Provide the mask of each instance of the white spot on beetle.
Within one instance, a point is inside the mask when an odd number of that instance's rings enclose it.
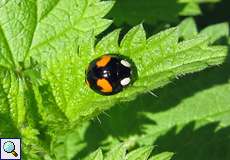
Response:
[[[121,82],[120,82],[122,86],[125,86],[129,84],[131,80],[131,79],[127,77],[128,78],[123,78],[125,79],[121,80]]]
[[[121,64],[125,66],[126,67],[131,67],[130,63],[129,62],[125,60],[121,60]]]

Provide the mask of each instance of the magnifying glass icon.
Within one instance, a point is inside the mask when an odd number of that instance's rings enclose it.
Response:
[[[18,155],[15,150],[15,146],[13,142],[9,141],[8,141],[3,144],[3,148],[5,152],[13,154],[16,158]]]

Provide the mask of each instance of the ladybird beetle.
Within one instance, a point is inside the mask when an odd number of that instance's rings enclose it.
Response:
[[[121,55],[115,54],[106,54],[102,56],[98,58],[97,58],[90,63],[86,71],[86,82],[88,86],[96,92],[102,95],[113,95],[120,92],[121,91],[126,87],[132,83],[133,79],[133,66],[131,62],[126,58],[122,57]]]

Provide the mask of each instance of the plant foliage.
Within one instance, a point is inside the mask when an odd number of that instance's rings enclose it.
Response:
[[[159,1],[147,0],[142,1],[134,0],[116,0],[115,6],[114,7],[108,16],[113,17],[116,25],[122,25],[123,23],[131,25],[134,25],[143,22],[143,21],[149,24],[156,24],[164,22],[165,23],[174,23],[179,21],[179,16],[193,16],[202,14],[201,8],[200,8],[199,4],[204,3],[215,3],[221,1],[219,0],[163,0]]]
[[[138,103],[132,104],[137,96],[148,93],[171,82],[175,79],[189,73],[197,72],[209,67],[222,64],[228,57],[228,46],[219,45],[220,38],[228,36],[228,25],[224,23],[210,26],[198,33],[195,23],[192,19],[187,19],[178,26],[164,30],[148,38],[142,24],[133,27],[124,37],[120,36],[120,29],[112,31],[97,43],[97,36],[110,26],[111,20],[103,18],[114,5],[114,1],[84,0],[10,0],[0,5],[0,86],[0,123],[1,127],[0,132],[1,137],[23,137],[23,159],[71,159],[85,147],[77,144],[78,140],[83,139],[81,133],[85,133],[78,128],[88,120],[92,119],[104,111],[119,104],[126,105],[138,105]],[[136,66],[138,77],[133,85],[117,95],[108,97],[98,95],[89,89],[84,83],[85,75],[85,69],[91,60],[105,53],[116,53],[130,57]],[[145,113],[145,116],[161,125],[157,127],[153,125],[149,126],[145,124],[144,136],[137,136],[134,145],[140,139],[140,145],[152,143],[157,137],[152,135],[158,135],[168,130],[174,125],[187,123],[191,121],[202,120],[210,116],[224,112],[224,115],[229,109],[224,105],[218,108],[210,107],[214,104],[211,100],[206,108],[197,107],[194,111],[193,116],[189,115],[191,104],[181,107],[176,107],[176,111],[172,110],[169,112],[156,114],[152,112]],[[126,154],[126,149],[121,146],[111,149],[105,159],[139,159],[150,159],[151,147],[143,147]],[[155,156],[155,159],[164,160],[171,159],[172,153],[166,152]],[[103,159],[100,149],[90,155],[87,159]],[[178,114],[177,118],[170,125],[166,119]],[[74,135],[76,128],[78,133]],[[223,90],[229,88],[225,86]]]

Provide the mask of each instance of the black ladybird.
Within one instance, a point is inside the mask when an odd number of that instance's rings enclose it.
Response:
[[[126,87],[131,84],[133,78],[132,63],[128,60],[119,55],[115,54],[107,54],[97,58],[90,63],[86,71],[86,82],[89,86],[92,89],[98,93],[104,95],[113,95],[120,92],[121,91]]]

